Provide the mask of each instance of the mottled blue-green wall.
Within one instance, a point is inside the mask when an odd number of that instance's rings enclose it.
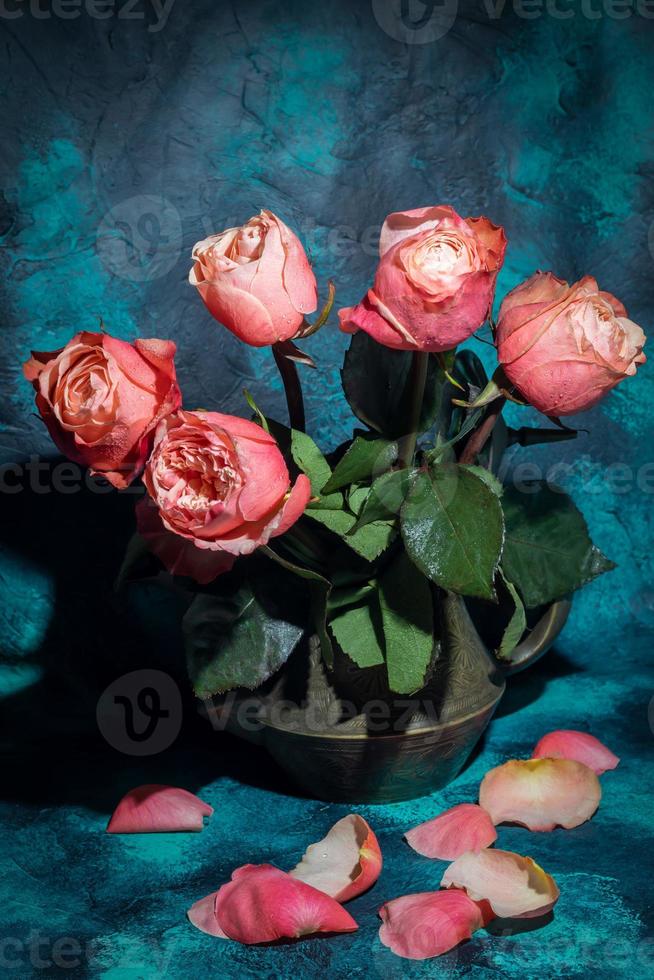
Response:
[[[186,279],[193,242],[266,206],[279,213],[304,239],[322,286],[333,277],[340,305],[357,301],[374,270],[376,232],[388,211],[448,202],[464,215],[484,213],[505,227],[510,244],[498,295],[539,267],[571,280],[589,272],[625,302],[631,316],[649,332],[654,310],[652,101],[654,22],[626,5],[618,10],[599,0],[564,3],[527,19],[507,0],[500,16],[488,16],[494,5],[462,1],[451,27],[430,43],[402,43],[385,31],[379,3],[352,0],[219,3],[209,0],[176,0],[165,23],[141,0],[147,19],[42,18],[0,16],[3,103],[0,212],[2,289],[1,461],[23,465],[33,454],[54,455],[19,367],[31,348],[50,350],[100,321],[120,337],[157,336],[176,340],[185,404],[244,413],[243,385],[274,415],[284,412],[280,388],[269,353],[244,348],[212,322]],[[48,908],[51,933],[104,936],[107,976],[208,976],[215,970],[281,976],[286,960],[236,952],[225,962],[165,916],[216,883],[194,841],[138,847],[117,841],[123,884],[99,883],[116,854],[97,841],[102,815],[136,776],[131,764],[103,757],[93,723],[96,692],[129,665],[180,668],[175,612],[167,598],[144,592],[127,620],[111,596],[111,583],[132,524],[130,495],[49,492],[48,471],[42,485],[0,495],[1,686],[9,769],[1,794],[28,807],[12,824],[13,885],[29,907]],[[575,444],[516,451],[546,469],[558,459],[571,465],[557,475],[586,514],[594,539],[619,565],[578,597],[568,626],[549,660],[513,683],[506,714],[493,725],[489,753],[461,778],[469,794],[485,768],[508,752],[527,751],[544,726],[582,721],[638,753],[652,748],[646,713],[653,686],[648,668],[654,612],[652,564],[653,374],[649,366],[577,423],[588,430]],[[536,944],[532,965],[491,944],[448,969],[471,975],[562,977],[648,976],[629,956],[642,938],[640,870],[646,861],[647,803],[640,798],[640,762],[631,761],[600,840],[588,828],[578,834],[573,879],[558,929],[576,929],[592,951],[612,930],[627,959],[615,970],[566,950],[560,963]],[[237,861],[265,858],[269,844],[298,852],[308,840],[303,827],[325,824],[319,807],[238,782],[244,770],[223,761],[230,781],[207,791],[220,812],[223,785],[234,800],[223,835],[214,827],[215,865],[224,875]],[[333,324],[306,344],[320,366],[306,389],[310,427],[326,447],[338,443],[351,425],[337,377],[346,341]],[[294,973],[394,977],[412,972],[380,950],[370,926],[364,937],[287,954]],[[158,773],[196,787],[212,783],[217,763],[212,748],[196,748],[204,733],[189,707],[193,768],[181,750]],[[245,823],[268,801],[256,793],[271,793],[270,827],[257,829],[256,847],[238,843]],[[427,810],[405,803],[381,816],[388,838]],[[148,946],[193,957],[197,968],[148,966]],[[392,888],[426,887],[426,871],[412,858],[410,882],[396,866]],[[141,881],[152,891],[137,900],[134,931],[125,912]],[[148,919],[159,885],[165,890],[161,922]],[[62,860],[75,887],[49,875],[55,860]],[[479,355],[492,366],[492,349],[473,341]],[[559,834],[544,855],[559,862]],[[133,972],[116,964],[121,942]],[[632,861],[626,885],[616,864]],[[624,841],[644,849],[636,862]]]

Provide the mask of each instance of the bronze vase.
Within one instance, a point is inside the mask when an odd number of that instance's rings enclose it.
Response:
[[[384,803],[421,796],[445,786],[460,772],[488,724],[505,690],[505,676],[535,660],[549,648],[566,621],[570,604],[566,599],[549,607],[512,655],[512,664],[505,668],[489,655],[462,598],[449,593],[442,598],[440,635],[430,679],[423,690],[407,698],[392,694],[385,685],[385,668],[358,669],[342,654],[330,672],[325,669],[316,637],[287,665],[266,689],[257,693],[254,706],[250,695],[216,704],[228,730],[264,746],[279,765],[308,795],[324,800],[353,803]],[[241,710],[247,699],[247,713]]]

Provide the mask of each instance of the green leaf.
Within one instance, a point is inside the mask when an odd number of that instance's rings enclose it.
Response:
[[[424,686],[434,650],[434,626],[433,599],[430,584],[409,559],[403,550],[389,566],[381,577],[379,583],[379,600],[384,634],[385,654],[390,689],[399,694],[413,694]]]
[[[492,472],[484,466],[472,464],[468,464],[465,469],[467,469],[485,482],[488,487],[499,497],[503,496],[504,486]]]
[[[402,533],[408,555],[424,574],[443,588],[459,594],[489,599],[495,599],[494,577],[502,549],[504,529],[501,505],[497,496],[470,468],[453,464],[437,464],[419,474],[401,510]]]
[[[592,543],[583,516],[567,494],[552,489],[543,480],[523,484],[525,493],[514,487],[507,488],[503,500],[506,523],[506,537],[502,566],[507,577],[518,589],[526,606],[531,608],[550,603],[585,585],[599,575],[615,567]]]
[[[353,336],[345,358],[341,376],[345,395],[355,415],[369,427],[392,439],[404,436],[409,430],[411,395],[410,384],[412,352],[393,350],[377,343],[362,330]],[[430,355],[425,392],[418,431],[425,432],[434,424],[441,408],[445,379],[443,371],[434,355]]]
[[[293,458],[300,469],[308,476],[311,483],[312,492],[314,496],[319,496],[322,488],[331,477],[331,469],[322,452],[311,438],[303,432],[292,430],[291,437],[291,451]]]
[[[228,595],[199,594],[195,597],[183,619],[187,667],[196,696],[206,698],[239,687],[254,689],[270,677],[288,658],[303,634],[303,628],[279,615],[271,615],[258,599],[249,583],[244,583],[236,592]]]
[[[320,574],[312,570],[296,564],[284,558],[268,546],[262,546],[259,551],[282,567],[308,582],[311,601],[311,611],[313,626],[320,642],[322,655],[329,667],[333,665],[333,651],[330,638],[327,629],[327,605],[332,586],[330,581]]]
[[[368,598],[375,588],[372,582],[368,581],[363,583],[341,587],[334,587],[331,592],[328,601],[328,612],[355,605]]]
[[[477,409],[467,413],[467,416],[456,434],[446,441],[439,441],[434,449],[428,452],[426,455],[428,462],[439,462],[445,457],[449,450],[474,429],[482,417],[483,413],[483,409]]]
[[[309,507],[305,512],[306,516],[318,522],[340,536],[344,543],[367,561],[373,561],[389,546],[396,533],[396,528],[392,522],[378,521],[354,531],[357,518],[345,510]]]
[[[248,405],[257,417],[258,424],[267,432],[271,431],[267,420],[262,412],[257,405],[253,397],[247,388],[243,388],[243,393]]]
[[[347,485],[369,479],[371,476],[385,472],[397,460],[398,444],[384,439],[362,436],[357,436],[336,466],[330,478],[322,489],[323,494],[328,494]]]
[[[355,526],[359,529],[372,522],[382,520],[392,520],[398,517],[403,503],[409,491],[417,471],[409,469],[402,469],[384,474],[374,481],[363,506],[358,512],[358,519]]]
[[[380,635],[381,631],[379,608],[375,590],[371,589],[364,601],[359,604],[342,609],[330,619],[329,627],[335,639],[343,651],[362,669],[384,663],[384,654]]]
[[[525,631],[527,624],[525,608],[515,587],[500,570],[501,580],[513,603],[513,612],[504,632],[497,654],[498,658],[510,661],[512,652],[518,644]]]

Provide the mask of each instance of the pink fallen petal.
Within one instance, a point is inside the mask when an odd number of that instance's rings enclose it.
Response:
[[[340,902],[348,901],[371,887],[378,878],[382,867],[382,857],[377,838],[365,820],[357,814],[350,814],[337,822],[330,830],[324,839],[308,847],[301,861],[290,873],[296,879],[314,887]]]
[[[601,798],[601,788],[597,777],[591,769],[581,763],[567,759],[540,758],[528,760],[512,760],[488,772],[480,785],[479,803],[490,815],[495,825],[504,822],[518,823],[533,831],[551,831],[558,825],[570,830],[590,819],[597,809]]]
[[[218,924],[215,912],[215,905],[218,892],[216,891],[195,902],[187,912],[187,917],[192,924],[201,931],[218,938],[228,938]]]
[[[497,833],[489,815],[481,806],[474,804],[460,804],[445,811],[435,818],[419,825],[406,833],[405,838],[411,847],[418,853],[430,858],[452,861],[467,851],[478,851],[490,846],[497,838]]]
[[[598,776],[609,770],[615,769],[619,763],[620,759],[595,737],[587,733],[571,730],[557,730],[544,735],[537,744],[532,754],[532,758],[548,757],[553,758],[564,758],[573,760],[583,764],[594,771]]]
[[[419,893],[404,896],[387,903],[378,911],[383,923],[379,931],[380,941],[398,955],[409,959],[420,960],[441,955],[468,938],[484,924],[481,909],[464,891],[452,890]]]
[[[245,944],[267,943],[283,938],[293,938],[318,933],[352,932],[358,928],[357,924],[345,909],[331,897],[271,865],[246,865],[233,871],[231,881],[221,887],[215,898],[215,915],[219,930],[227,937]],[[206,923],[206,909],[196,917]]]
[[[485,849],[477,853],[467,852],[455,860],[446,870],[441,881],[443,887],[464,889],[474,902],[488,902],[495,915],[504,918],[524,917],[528,918],[543,915],[551,909],[558,899],[559,890],[553,878],[531,859],[512,852],[495,849]]]
[[[181,788],[163,785],[147,784],[131,790],[124,796],[117,806],[107,826],[107,832],[120,834],[141,833],[202,831],[204,825],[203,818],[213,815],[213,808],[191,793]]]

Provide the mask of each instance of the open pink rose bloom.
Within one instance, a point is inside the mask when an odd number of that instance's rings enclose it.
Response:
[[[68,458],[90,468],[92,473],[102,476],[119,489],[127,487],[143,469],[154,438],[154,430],[161,419],[179,407],[181,398],[174,367],[175,343],[153,339],[137,339],[133,344],[102,333],[79,332],[61,349],[52,353],[34,352],[23,368],[25,376],[35,387],[37,408],[55,444]]]
[[[170,786],[154,784],[147,784],[131,790],[122,799],[117,806],[107,826],[107,832],[118,834],[203,831],[205,817],[210,817],[214,812],[212,807],[187,790]]]
[[[153,450],[144,474],[144,480],[149,496],[137,505],[138,530],[150,548],[174,574],[191,576],[203,584],[231,568],[237,557],[252,554],[256,548],[288,530],[303,513],[311,493],[309,479],[302,473],[292,487],[287,467],[274,438],[259,425],[237,417],[210,412],[179,411],[162,422],[157,431]]]
[[[385,220],[380,237],[380,261],[373,286],[357,306],[339,310],[341,330],[350,333],[363,330],[384,346],[398,349],[436,352],[450,350],[473,334],[486,319],[492,305],[497,275],[503,261],[506,243],[503,230],[484,217],[462,219],[450,206],[435,206],[390,214]]]
[[[212,316],[244,342],[258,348],[295,337],[306,315],[315,311],[317,304],[316,280],[299,239],[272,211],[265,210],[238,228],[231,228],[197,243],[193,249],[193,265],[188,279],[198,290]]]

